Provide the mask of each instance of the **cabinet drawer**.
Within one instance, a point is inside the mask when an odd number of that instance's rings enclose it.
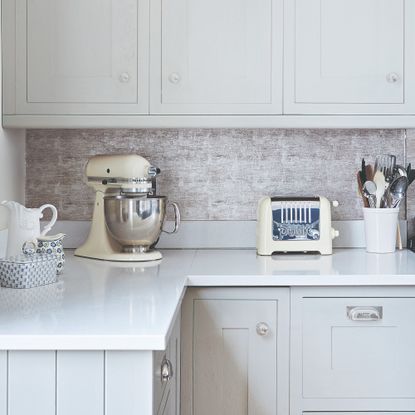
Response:
[[[302,309],[302,336],[303,398],[342,398],[357,399],[380,398],[415,398],[413,375],[415,371],[415,335],[414,331],[415,313],[415,298],[304,298]]]

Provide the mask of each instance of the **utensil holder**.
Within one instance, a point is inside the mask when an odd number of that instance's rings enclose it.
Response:
[[[398,222],[399,208],[363,208],[365,231],[366,251],[370,253],[391,253],[395,252],[396,246],[396,237]]]

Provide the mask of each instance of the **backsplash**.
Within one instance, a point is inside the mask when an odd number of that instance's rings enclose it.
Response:
[[[332,212],[335,220],[362,219],[361,202],[356,189],[356,173],[364,156],[371,163],[377,153],[395,153],[399,163],[405,163],[406,153],[415,164],[415,131],[409,131],[407,144],[405,130],[357,130],[235,129],[142,129],[58,130],[27,130],[26,206],[39,206],[44,203],[53,203],[58,207],[60,220],[87,220],[91,218],[94,193],[83,181],[83,170],[88,158],[97,154],[138,153],[163,170],[158,180],[158,193],[168,195],[169,199],[180,203],[183,220],[255,220],[258,199],[264,195],[315,195],[320,194],[339,201],[340,206]],[[415,194],[413,188],[408,201],[415,207]]]

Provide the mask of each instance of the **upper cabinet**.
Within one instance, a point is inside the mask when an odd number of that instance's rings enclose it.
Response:
[[[8,127],[133,127],[250,127],[415,128],[415,0],[114,0],[2,0],[3,95],[3,126]]]
[[[398,114],[415,112],[415,25],[412,17],[415,13],[414,2],[402,0],[286,0],[285,91],[285,113],[304,114],[339,114],[344,113],[367,114]]]
[[[136,114],[148,112],[148,35],[149,31],[148,10],[148,0],[3,0],[4,66],[5,87],[4,106],[4,114]]]
[[[282,72],[283,0],[215,0],[153,0],[152,4],[151,17],[152,30],[151,53],[151,113],[190,114],[282,114]]]

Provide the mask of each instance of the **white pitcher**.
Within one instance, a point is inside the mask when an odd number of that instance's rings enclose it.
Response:
[[[10,213],[9,218],[8,230],[7,257],[21,254],[24,242],[35,240],[37,237],[46,235],[51,230],[57,219],[57,211],[56,207],[50,204],[46,204],[38,208],[30,209],[14,201],[2,201],[0,205],[8,208]],[[43,211],[48,208],[52,210],[52,220],[40,231],[40,220],[43,216]]]

